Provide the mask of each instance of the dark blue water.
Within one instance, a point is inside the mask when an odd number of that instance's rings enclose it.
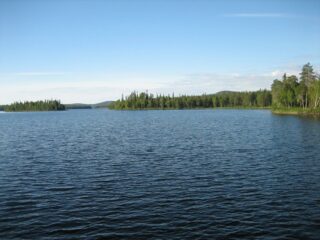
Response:
[[[0,113],[0,239],[319,239],[320,233],[320,121],[305,118],[272,115],[269,111],[239,110],[136,111],[80,110],[61,112],[21,113]]]

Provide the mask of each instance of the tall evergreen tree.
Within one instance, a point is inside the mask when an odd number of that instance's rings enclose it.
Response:
[[[309,108],[316,109],[320,107],[320,83],[319,76],[314,72],[313,68],[310,63],[304,65],[300,74],[300,82],[295,75],[287,76],[285,73],[283,76],[282,81],[276,79],[272,85],[272,99],[274,107],[288,107],[286,108],[294,107]]]

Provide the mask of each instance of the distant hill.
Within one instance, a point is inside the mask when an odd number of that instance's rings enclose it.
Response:
[[[106,101],[98,103],[92,105],[93,108],[106,108],[114,101]]]
[[[211,95],[219,95],[217,96],[227,94],[237,93],[237,91],[233,91],[223,90],[225,91],[220,91],[213,94]]]
[[[75,103],[73,104],[65,104],[67,110],[68,109],[91,109],[92,107],[93,106],[89,104]]]
[[[103,102],[102,102],[94,104],[89,104],[77,103],[69,104],[65,104],[67,110],[68,109],[84,109],[101,108],[106,108],[114,101],[105,101]]]

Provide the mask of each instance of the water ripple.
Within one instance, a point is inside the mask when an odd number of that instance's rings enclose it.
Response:
[[[180,111],[126,111],[82,110],[65,112],[2,114],[0,120],[0,239],[216,239],[317,239],[320,235],[320,125],[318,121],[287,116],[275,116],[266,111],[214,110]]]

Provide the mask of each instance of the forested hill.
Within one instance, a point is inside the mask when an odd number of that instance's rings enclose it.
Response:
[[[247,107],[249,108],[270,107],[272,103],[272,99],[271,92],[267,90],[258,90],[260,91],[244,92],[237,92],[225,91],[214,94],[206,94],[195,96],[191,96],[183,95],[179,96],[169,95],[159,95],[149,94],[146,92],[139,93],[135,91],[125,98],[112,103],[109,107],[111,109],[117,109],[121,110],[130,109],[181,109],[204,108],[227,107]]]
[[[31,102],[33,101],[17,102],[13,103],[4,107],[4,111],[11,112],[31,111],[60,111],[65,110],[65,105],[61,104],[60,101],[56,100],[47,100],[43,101],[39,101]]]

